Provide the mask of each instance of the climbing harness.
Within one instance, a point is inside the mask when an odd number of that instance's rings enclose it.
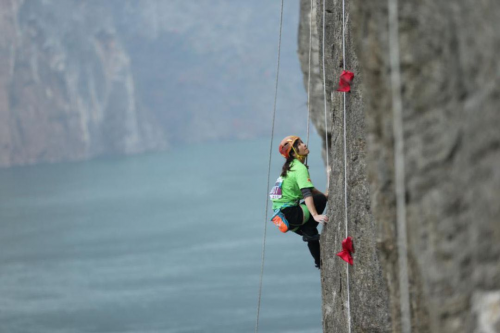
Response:
[[[273,217],[272,215],[271,221],[278,227],[281,232],[286,233],[289,229],[289,225],[288,220],[287,220],[285,215],[282,213],[281,208],[279,209],[275,209]]]
[[[264,231],[263,244],[261,266],[261,270],[258,296],[257,315],[256,319],[255,332],[258,332],[259,324],[260,306],[261,302],[262,288],[264,268],[265,250],[267,232],[268,214],[268,205],[269,201],[267,197],[267,192],[269,188],[270,183],[271,163],[272,159],[273,143],[276,113],[276,109],[278,88],[279,78],[280,60],[281,44],[281,40],[283,21],[283,14],[284,0],[281,1],[279,37],[277,60],[277,69],[275,83],[275,90],[273,110],[272,125],[271,137],[270,144],[269,159],[267,180],[266,193],[266,203],[264,223]]]
[[[411,317],[409,299],[408,266],[407,261],[407,237],[406,230],[405,183],[404,144],[401,87],[398,22],[398,0],[388,0],[389,18],[389,38],[390,60],[391,82],[392,93],[393,115],[394,151],[397,216],[397,233],[399,276],[400,298],[400,304],[402,331],[404,333],[411,333]]]
[[[304,209],[300,203],[297,203],[297,205],[287,204],[284,205],[279,208],[275,209],[271,221],[278,227],[281,232],[285,233],[289,231],[290,230],[295,231],[299,228],[298,227],[291,229],[288,221],[285,215],[281,210],[290,207],[300,206],[303,210]],[[308,215],[307,217],[305,213],[303,223],[308,219]]]

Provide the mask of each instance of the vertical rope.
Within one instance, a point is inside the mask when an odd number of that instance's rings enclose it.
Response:
[[[325,152],[326,158],[326,162],[327,168],[329,165],[329,152],[328,135],[327,112],[326,89],[326,85],[325,62],[325,46],[324,48],[325,42],[325,0],[323,0],[323,22],[322,26],[323,30],[322,43],[322,55],[323,77],[323,81],[324,103],[324,109],[325,131],[325,136],[326,154]]]
[[[343,122],[344,164],[344,203],[345,231],[345,237],[348,238],[348,205],[347,174],[347,142],[346,119],[346,91],[343,94]],[[349,268],[349,264],[346,263],[347,304],[348,324],[348,332],[351,332],[351,324],[350,301]],[[342,36],[343,58],[343,69],[346,70],[346,62],[345,39],[345,0],[342,0]]]
[[[406,229],[405,182],[404,147],[402,108],[401,84],[398,25],[398,0],[388,0],[389,16],[389,38],[390,60],[392,94],[393,116],[393,129],[394,135],[396,196],[397,208],[397,233],[399,276],[400,298],[401,321],[403,333],[411,333],[411,318],[409,300],[408,266],[407,261],[407,236]]]
[[[310,121],[310,93],[311,71],[311,67],[312,35],[312,26],[313,4],[313,0],[311,0],[310,3],[310,7],[309,34],[309,44],[308,65],[308,75],[307,96],[308,113],[307,122],[307,138],[306,143],[309,148]]]
[[[266,203],[264,225],[264,229],[261,270],[259,288],[256,323],[255,328],[255,332],[258,333],[261,300],[263,280],[264,266],[265,253],[267,232],[268,216],[269,200],[267,196],[269,190],[270,182],[271,167],[273,144],[275,124],[277,99],[279,78],[280,61],[281,43],[282,28],[283,14],[284,0],[282,0],[281,3],[280,24],[279,33],[278,49],[277,60],[277,69],[275,83],[275,90],[272,122],[272,126],[269,157],[268,172],[266,190]]]

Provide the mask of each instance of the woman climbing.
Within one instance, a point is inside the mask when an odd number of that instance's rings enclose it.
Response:
[[[318,223],[328,223],[328,217],[322,214],[327,202],[327,193],[326,195],[316,189],[312,183],[309,175],[308,168],[304,163],[309,152],[307,145],[297,136],[288,136],[282,140],[279,146],[279,152],[286,160],[282,168],[282,171],[270,193],[270,197],[273,203],[274,214],[272,220],[279,228],[283,232],[290,230],[302,236],[303,240],[307,242],[310,252],[313,257],[317,268],[321,268],[319,235],[317,229]]]

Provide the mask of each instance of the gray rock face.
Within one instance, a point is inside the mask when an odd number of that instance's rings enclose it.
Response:
[[[500,287],[500,143],[500,96],[498,88],[500,81],[500,65],[497,59],[500,51],[500,2],[491,0],[478,3],[460,0],[452,4],[432,1],[415,2],[399,1],[399,20],[405,150],[405,168],[409,274],[412,326],[414,332],[488,332],[497,328],[500,311],[494,312],[495,302],[480,295],[496,295]],[[347,2],[346,66],[357,74],[352,93],[347,95],[348,215],[349,234],[355,239],[356,250],[355,263],[350,272],[350,307],[353,332],[401,332],[400,315],[394,179],[394,145],[389,61],[387,1]],[[322,243],[323,267],[324,332],[347,332],[345,263],[336,258],[334,253],[340,250],[340,242],[344,237],[342,124],[343,96],[334,91],[341,70],[342,1],[327,2],[325,56],[327,79],[327,96],[331,99],[332,135],[331,150],[333,173],[331,177],[329,206],[332,221],[326,230]],[[319,10],[316,16],[317,24],[321,29],[321,1],[316,1]],[[303,18],[308,14],[308,1],[303,1]],[[301,42],[300,49],[307,50],[309,46]]]
[[[301,1],[301,12],[299,25],[298,42],[299,46],[298,50],[298,54],[300,61],[306,92],[309,92],[308,105],[308,110],[310,113],[310,120],[317,130],[319,135],[323,138],[323,157],[325,160],[325,137],[326,133],[325,128],[325,103],[323,82],[322,61],[318,27],[317,10],[315,5],[311,11],[311,6],[309,1]],[[330,98],[326,99],[326,110],[330,110]],[[312,29],[308,28],[312,25]]]
[[[321,242],[322,248],[323,327],[325,332],[348,332],[349,321],[353,332],[385,332],[390,330],[389,302],[387,284],[383,277],[376,245],[377,228],[371,210],[369,184],[367,178],[364,102],[358,84],[362,79],[357,57],[348,35],[346,54],[346,67],[356,75],[352,93],[346,95],[347,149],[347,199],[348,203],[347,216],[347,234],[353,237],[356,251],[354,266],[350,266],[335,255],[342,250],[342,241],[346,236],[344,184],[344,152],[343,123],[344,103],[343,94],[336,91],[339,77],[342,71],[342,23],[338,9],[328,2],[326,7],[325,46],[325,59],[327,102],[327,118],[329,142],[329,159],[332,170],[330,178],[328,211],[330,221],[323,231]],[[319,39],[318,47],[313,48],[313,59],[318,59],[313,65],[321,64],[321,71],[313,73],[316,90],[323,89],[323,81],[321,48],[323,37],[323,27],[322,23],[323,11],[321,1],[314,1],[313,6],[313,13],[316,24],[315,38]],[[322,91],[320,93],[313,93],[312,98],[319,99],[314,101],[313,121],[324,139],[324,103]],[[300,31],[300,51],[303,68],[308,68],[306,60],[309,47],[309,19],[302,19]],[[302,17],[308,17],[310,9],[310,1],[302,1]],[[349,274],[349,287],[347,283],[347,274]]]

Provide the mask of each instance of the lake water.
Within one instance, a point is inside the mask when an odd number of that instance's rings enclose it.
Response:
[[[68,333],[73,332],[218,332],[253,332],[256,318],[264,227],[264,213],[268,190],[266,186],[269,140],[257,140],[244,142],[216,143],[186,147],[168,152],[127,157],[101,159],[84,162],[24,167],[0,170],[0,332]],[[268,221],[265,264],[259,332],[321,332],[321,301],[320,276],[304,242],[295,234],[283,234]],[[311,137],[310,171],[314,184],[323,191],[327,182],[320,158],[320,138]],[[283,161],[275,149],[271,184],[277,178]]]

